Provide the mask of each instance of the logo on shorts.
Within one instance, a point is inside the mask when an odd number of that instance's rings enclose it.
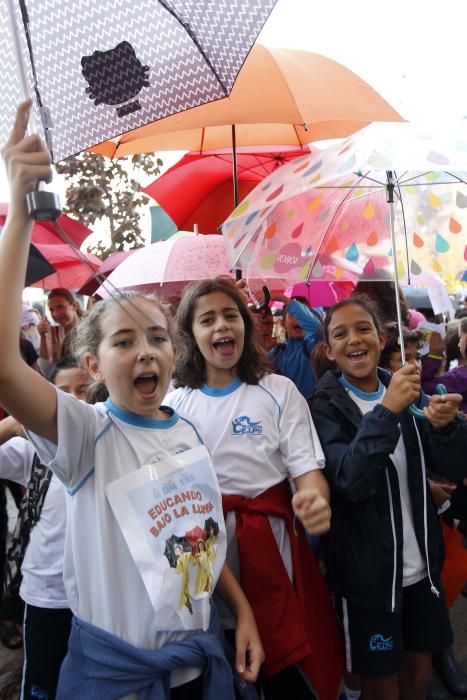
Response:
[[[261,435],[263,431],[263,427],[260,422],[262,421],[254,422],[247,416],[242,416],[232,421],[232,435]]]
[[[374,634],[369,640],[369,647],[370,651],[388,651],[393,649],[393,640],[392,636],[385,638],[380,634]]]

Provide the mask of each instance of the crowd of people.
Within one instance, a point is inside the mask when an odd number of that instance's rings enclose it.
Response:
[[[18,520],[6,556],[0,635],[5,646],[25,646],[21,698],[220,700],[237,698],[351,700],[439,700],[447,690],[432,683],[432,662],[451,691],[467,695],[467,679],[452,654],[453,634],[447,609],[462,592],[466,593],[467,445],[467,318],[460,318],[445,339],[433,332],[427,354],[420,356],[421,332],[411,328],[410,310],[403,306],[403,340],[388,301],[394,298],[394,285],[374,282],[327,309],[312,307],[306,299],[274,294],[272,300],[283,304],[283,342],[274,342],[271,307],[250,310],[244,283],[222,278],[192,283],[185,289],[175,314],[152,295],[114,295],[84,315],[69,290],[52,290],[47,301],[54,326],[21,303],[32,223],[25,208],[25,197],[38,181],[50,179],[50,155],[36,136],[25,137],[29,104],[21,105],[4,156],[11,192],[8,222],[0,239],[0,404],[8,415],[0,422],[0,477],[20,485]],[[417,419],[408,410],[414,403],[424,415]],[[401,364],[401,341],[407,361]]]

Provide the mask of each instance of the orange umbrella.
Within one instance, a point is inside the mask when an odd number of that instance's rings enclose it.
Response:
[[[184,150],[201,152],[232,146],[232,126],[235,125],[235,138],[237,146],[254,146],[275,144],[301,146],[316,140],[345,137],[373,121],[403,121],[401,116],[371,87],[346,67],[326,57],[308,52],[288,49],[271,49],[255,44],[238,76],[229,98],[197,107],[150,124],[93,147],[92,151],[111,157],[165,150]]]

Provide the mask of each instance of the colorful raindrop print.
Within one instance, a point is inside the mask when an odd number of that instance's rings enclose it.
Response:
[[[373,205],[371,202],[367,204],[363,210],[363,218],[367,220],[372,219],[375,215],[375,210]]]
[[[411,260],[410,267],[411,274],[416,275],[420,275],[422,271],[419,265],[413,260]]]
[[[360,254],[357,246],[354,242],[348,249],[345,254],[345,258],[349,261],[352,262],[356,262],[358,259]]]
[[[442,265],[436,260],[434,260],[433,263],[432,268],[434,272],[439,273],[442,271]]]
[[[430,207],[435,208],[439,208],[442,204],[442,200],[438,196],[431,192],[429,196],[429,203]]]
[[[456,196],[456,206],[459,208],[467,208],[467,196],[462,193],[463,192],[457,191]]]
[[[320,197],[315,197],[317,198],[312,199],[308,205],[308,211],[313,212],[314,212],[319,208],[320,204]]]
[[[295,268],[301,263],[301,256],[302,250],[300,245],[296,243],[288,243],[277,252],[274,262],[274,270],[279,273],[286,273]]]
[[[231,218],[236,218],[242,215],[248,209],[249,205],[249,201],[250,200],[246,199],[231,213]]]
[[[335,237],[331,236],[325,244],[324,247],[325,252],[329,255],[331,255],[335,252],[339,250],[339,245]]]
[[[295,227],[291,234],[291,238],[293,239],[297,239],[302,233],[304,225],[304,222],[302,222],[297,226]]]
[[[424,241],[418,233],[414,232],[413,235],[413,243],[415,247],[420,248],[424,246]]]
[[[245,233],[242,235],[234,242],[233,247],[234,249],[239,247],[243,242],[247,235],[247,233]]]
[[[342,268],[338,267],[337,267],[335,271],[335,277],[336,279],[340,279],[344,276],[344,272]]]
[[[238,229],[238,224],[237,224],[231,228],[227,233],[227,239],[230,240],[233,238]]]
[[[308,167],[309,163],[309,161],[308,156],[305,161],[305,162],[302,163],[292,171],[293,174],[297,174],[299,173]]]
[[[266,191],[271,185],[271,181],[269,181],[264,184],[261,189],[262,191]]]
[[[259,210],[256,210],[256,211],[249,215],[245,223],[246,226],[250,224],[258,215],[259,214]]]
[[[460,233],[462,231],[462,227],[460,223],[455,219],[451,216],[449,223],[449,229],[451,233],[456,234]]]
[[[365,265],[363,269],[363,275],[368,277],[374,273],[376,269],[375,265],[373,261],[374,260],[369,259]]]
[[[314,164],[303,173],[303,177],[307,177],[315,173],[321,168],[322,164],[322,160],[321,160]]]
[[[327,209],[319,215],[318,219],[318,223],[321,224],[326,223],[330,215],[330,211],[329,208]]]
[[[445,253],[449,251],[450,247],[449,242],[439,234],[437,234],[435,240],[435,248],[436,252],[441,253]]]
[[[266,200],[268,202],[273,200],[278,198],[279,197],[283,190],[284,185],[280,185],[279,187],[270,194],[269,195]]]
[[[312,270],[311,276],[316,279],[318,279],[322,277],[324,273],[323,267],[322,266],[319,260],[317,260]]]
[[[275,235],[277,230],[277,226],[275,222],[273,222],[273,223],[269,225],[264,234],[264,240],[268,240],[272,239]]]
[[[297,274],[297,279],[301,281],[307,279],[309,271],[310,264],[306,263]]]
[[[261,270],[268,270],[272,268],[274,263],[275,255],[274,253],[268,253],[261,258],[259,265]]]
[[[370,234],[367,239],[367,245],[371,247],[376,245],[378,242],[378,237],[376,231],[372,230]]]
[[[464,251],[464,260],[467,261],[467,246],[465,246]]]

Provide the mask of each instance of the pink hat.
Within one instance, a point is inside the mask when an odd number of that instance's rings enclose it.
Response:
[[[423,313],[415,309],[409,309],[409,326],[408,326],[410,330],[415,330],[421,321],[426,321],[426,318]]]

